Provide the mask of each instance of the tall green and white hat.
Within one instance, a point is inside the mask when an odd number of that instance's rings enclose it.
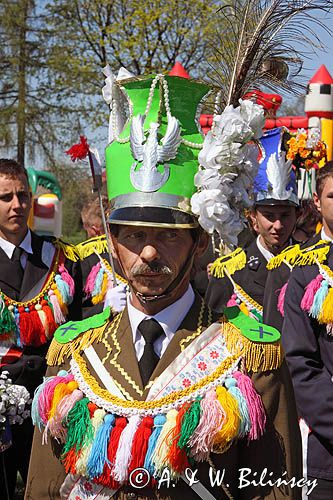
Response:
[[[218,114],[219,96],[217,92],[212,130],[204,137],[199,122],[203,101],[212,89],[206,84],[195,80],[172,76],[159,75],[147,77],[116,78],[107,67],[104,72],[107,77],[103,91],[104,98],[110,106],[109,144],[106,149],[106,162],[108,193],[111,208],[109,222],[113,224],[140,225],[164,227],[193,228],[200,225],[210,233],[216,231],[226,243],[237,244],[237,236],[243,227],[243,210],[252,204],[251,190],[258,166],[258,150],[255,141],[261,137],[264,118],[262,107],[248,100],[240,102],[238,107],[228,106],[222,114]]]
[[[210,89],[207,84],[178,77],[160,75],[143,78],[131,77],[119,82],[108,76],[104,90],[112,107],[110,122],[110,135],[113,140],[106,149],[106,163],[108,194],[111,210],[109,222],[115,224],[137,224],[153,226],[194,227],[198,225],[197,218],[192,214],[190,200],[195,191],[194,177],[198,170],[198,154],[203,144],[204,138],[199,124],[200,104]],[[119,120],[124,127],[119,127]]]

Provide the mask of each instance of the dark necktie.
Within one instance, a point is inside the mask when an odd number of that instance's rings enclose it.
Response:
[[[145,345],[143,354],[139,362],[139,367],[142,380],[144,386],[146,386],[159,360],[159,358],[154,350],[154,344],[158,338],[165,334],[163,329],[157,321],[153,319],[147,319],[149,320],[144,320],[138,325],[138,329],[142,335],[145,341]]]
[[[22,283],[24,271],[22,265],[21,260],[21,256],[23,252],[23,249],[19,247],[15,247],[11,260],[14,263],[15,267],[15,271],[17,272],[17,282]]]

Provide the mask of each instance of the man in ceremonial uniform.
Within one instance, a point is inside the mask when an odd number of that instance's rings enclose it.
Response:
[[[46,369],[45,355],[50,341],[57,326],[68,319],[81,319],[81,287],[80,270],[76,268],[74,262],[77,258],[73,247],[62,242],[39,237],[29,229],[27,223],[31,206],[31,194],[26,170],[13,160],[0,159],[0,298],[1,304],[0,327],[0,352],[1,370],[8,371],[13,382],[26,387],[32,396],[36,387],[40,384]],[[18,470],[25,482],[27,474],[33,431],[32,420],[28,419],[21,426],[17,425],[12,426],[12,445],[5,452],[1,453],[0,484],[1,498],[8,499],[13,498]]]
[[[211,268],[211,278],[207,289],[206,300],[209,306],[214,310],[221,312],[227,304],[236,303],[259,317],[262,317],[266,281],[268,272],[266,267],[267,263],[272,257],[291,244],[291,237],[296,221],[296,210],[298,202],[295,177],[291,170],[291,161],[286,161],[285,157],[286,153],[282,149],[283,139],[285,132],[285,128],[277,128],[265,133],[260,142],[263,156],[255,182],[255,205],[249,213],[253,228],[258,236],[245,250],[238,248],[233,252],[216,260]]]
[[[194,498],[209,499],[300,498],[301,473],[299,436],[291,385],[280,347],[278,332],[240,313],[238,308],[230,308],[222,319],[213,313],[190,285],[191,273],[195,262],[207,248],[208,236],[199,225],[204,213],[193,214],[204,207],[195,193],[194,178],[198,168],[198,150],[205,154],[205,145],[194,121],[198,104],[210,90],[205,84],[177,77],[158,75],[154,77],[129,79],[121,87],[133,104],[132,118],[121,134],[106,150],[108,189],[112,209],[109,218],[113,252],[129,285],[126,308],[114,317],[109,310],[80,322],[70,322],[59,328],[48,352],[48,377],[38,390],[34,402],[36,424],[44,433],[45,447],[38,429],[35,434],[26,494],[28,500],[114,498]],[[244,124],[254,137],[255,120],[244,118]],[[246,115],[262,121],[260,108],[251,109]],[[254,103],[242,103],[243,111]],[[114,85],[112,78],[105,83]],[[118,122],[114,116],[110,124]]]
[[[327,255],[329,244],[333,239],[333,205],[332,201],[333,185],[333,162],[330,161],[323,167],[316,171],[316,190],[313,196],[315,205],[322,216],[322,229],[310,239],[301,245],[296,245],[294,249],[289,249],[271,260],[268,266],[268,271],[264,301],[264,322],[282,331],[285,288],[287,284],[293,264],[296,260],[296,255],[299,254],[298,263],[303,264],[315,263],[315,259],[322,260]]]

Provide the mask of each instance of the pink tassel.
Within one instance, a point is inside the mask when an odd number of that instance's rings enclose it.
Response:
[[[60,325],[66,322],[66,320],[62,312],[60,305],[56,296],[53,291],[54,290],[49,290],[48,294],[50,303],[51,303],[53,311],[54,318],[56,323]]]
[[[263,434],[265,429],[266,420],[266,416],[264,407],[261,398],[256,391],[252,381],[249,377],[238,371],[233,373],[233,377],[237,380],[237,385],[246,400],[247,405],[250,419],[251,421],[251,428],[248,437],[249,440],[256,440],[260,438]]]
[[[280,290],[278,298],[278,301],[277,308],[283,318],[284,316],[284,306],[285,296],[288,284],[288,281]]]
[[[310,281],[310,282],[307,286],[301,302],[301,309],[307,312],[309,312],[312,306],[316,292],[318,291],[321,285],[322,279],[323,281],[323,276],[319,274],[317,277]]]
[[[97,263],[97,264],[93,266],[87,278],[86,283],[84,288],[84,292],[89,296],[91,296],[92,292],[93,292],[97,275],[101,267],[101,263]]]
[[[68,284],[70,292],[71,297],[75,296],[74,295],[75,289],[75,284],[73,279],[64,265],[65,264],[61,264],[59,267],[59,271],[61,275],[62,280],[66,282]]]
[[[84,397],[84,394],[79,389],[75,389],[71,394],[65,396],[59,403],[56,413],[53,417],[48,424],[48,428],[50,433],[53,437],[58,439],[62,442],[65,442],[67,431],[62,424],[69,412],[74,406],[74,405]]]
[[[189,442],[189,446],[191,449],[191,455],[198,461],[206,461],[211,451],[215,435],[221,428],[225,419],[226,415],[217,398],[215,390],[214,389],[207,392],[200,404],[201,410],[202,411],[199,424],[196,429]]]
[[[56,387],[59,383],[66,383],[72,381],[74,378],[72,374],[64,376],[58,375],[52,378],[45,386],[42,392],[40,393],[38,401],[38,408],[40,417],[43,423],[46,425],[48,421],[50,409],[51,409],[54,391]]]
[[[236,302],[237,296],[236,294],[233,294],[230,299],[229,299],[227,303],[227,307],[238,306],[240,305]]]

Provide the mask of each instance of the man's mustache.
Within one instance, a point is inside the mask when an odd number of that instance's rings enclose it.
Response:
[[[164,265],[156,263],[153,263],[149,264],[142,264],[135,266],[131,269],[131,273],[133,277],[134,276],[150,273],[156,273],[160,274],[171,275],[172,274],[172,270],[166,265]]]

